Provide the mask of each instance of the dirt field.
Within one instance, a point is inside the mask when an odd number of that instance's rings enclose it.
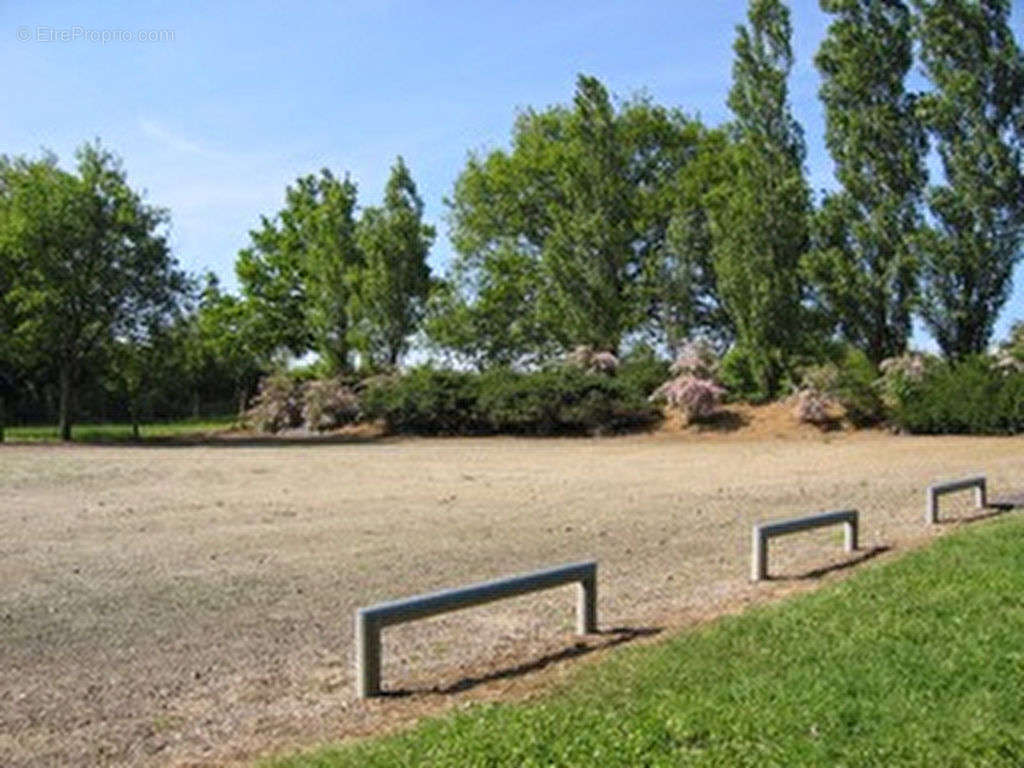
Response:
[[[4,766],[103,765],[216,765],[386,727],[475,698],[520,696],[557,683],[577,665],[567,658],[653,634],[848,573],[839,528],[780,540],[772,544],[772,582],[748,585],[750,524],[756,520],[850,506],[862,511],[861,560],[889,558],[954,525],[924,529],[924,486],[938,479],[984,471],[993,494],[1020,488],[1021,439],[921,438],[783,430],[768,423],[727,434],[665,434],[596,439],[390,439],[342,444],[161,447],[7,446],[0,448],[0,760]],[[599,619],[604,633],[576,644],[569,588],[385,631],[384,686],[395,695],[364,704],[352,700],[352,615],[360,605],[584,558],[599,559]],[[943,501],[946,518],[970,516],[970,493]]]

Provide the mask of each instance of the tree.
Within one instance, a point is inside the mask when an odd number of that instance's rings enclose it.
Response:
[[[530,363],[579,344],[617,353],[626,338],[634,334],[665,335],[662,323],[671,314],[665,305],[675,300],[659,282],[666,253],[667,231],[676,207],[680,173],[696,155],[704,129],[696,122],[638,96],[615,109],[603,84],[591,77],[578,77],[573,105],[521,113],[514,126],[511,150],[470,157],[448,204],[456,257],[448,282],[433,303],[445,316],[430,319],[432,337],[480,363]]]
[[[312,350],[317,352],[332,371],[344,371],[350,368],[350,303],[363,259],[356,242],[354,213],[357,195],[356,185],[347,178],[338,179],[326,168],[320,174],[302,177],[286,189],[285,207],[272,219],[263,216],[260,229],[250,232],[251,245],[240,252],[236,267],[244,298],[251,303],[259,322],[253,333],[266,357],[285,347],[297,356]]]
[[[407,349],[410,337],[419,326],[431,284],[427,257],[435,236],[434,228],[422,223],[423,204],[410,173],[400,156],[393,167],[386,187],[383,206],[364,209],[357,230],[357,241],[364,258],[353,303],[356,322],[354,334],[371,361],[394,367]]]
[[[713,248],[708,209],[709,194],[717,187],[728,182],[728,163],[724,162],[732,148],[726,130],[710,130],[702,137],[698,153],[680,177],[678,200],[667,230],[664,258],[652,262],[657,272],[650,283],[660,286],[661,301],[656,298],[656,311],[660,311],[659,325],[664,329],[665,343],[673,359],[677,357],[686,342],[695,337],[714,340],[720,349],[727,348],[735,338],[735,327],[721,299],[713,256]]]
[[[1024,221],[1024,58],[1009,26],[1010,0],[913,0],[919,13],[918,28],[923,69],[934,89],[920,98],[919,114],[935,140],[945,175],[945,184],[931,187],[926,194],[932,218],[920,241],[923,261],[923,289],[922,318],[947,357],[956,358],[985,351],[991,338],[994,323],[1009,294],[1014,266],[1020,260]]]
[[[51,154],[39,160],[3,157],[0,164],[0,261],[7,264],[13,278],[4,302],[13,318],[13,337],[20,350],[32,349],[52,358],[59,376],[59,426],[62,439],[71,439],[74,396],[84,362],[109,340],[130,335],[152,318],[173,313],[186,289],[186,278],[172,257],[162,230],[168,219],[166,211],[143,203],[141,196],[128,186],[122,164],[115,156],[96,143],[83,145],[76,154],[77,174],[62,171]]]
[[[843,191],[827,196],[813,223],[813,245],[804,265],[819,305],[843,339],[862,350],[874,364],[905,352],[911,330],[911,318],[918,295],[918,267],[911,247],[921,223],[920,208],[922,191],[927,180],[924,158],[927,151],[927,137],[915,113],[915,98],[905,90],[905,78],[913,63],[912,17],[903,0],[821,0],[822,9],[835,16],[815,60],[823,79],[820,94],[825,106],[826,143],[836,164],[836,174]]]
[[[733,84],[727,101],[735,117],[731,127],[733,145],[726,158],[726,180],[708,194],[709,220],[714,268],[720,297],[735,327],[737,344],[747,357],[761,393],[773,398],[793,355],[802,349],[807,335],[807,318],[802,305],[804,290],[797,268],[807,248],[810,197],[803,171],[805,152],[802,129],[792,116],[788,101],[787,81],[792,65],[790,11],[778,0],[751,0],[748,26],[737,27]]]
[[[215,275],[208,273],[205,278],[198,308],[187,329],[189,366],[197,379],[208,378],[230,381],[234,391],[239,419],[245,414],[248,397],[260,375],[271,363],[266,354],[266,341],[265,318],[258,318],[258,308],[248,301],[223,292]]]

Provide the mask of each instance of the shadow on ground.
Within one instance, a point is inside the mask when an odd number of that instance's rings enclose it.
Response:
[[[527,662],[498,670],[484,675],[465,677],[449,685],[424,688],[400,688],[381,692],[384,697],[399,698],[422,694],[448,695],[469,690],[481,685],[500,680],[517,678],[543,669],[553,664],[581,657],[591,653],[627,643],[638,638],[656,635],[664,630],[660,627],[618,627],[594,633],[589,642],[580,641],[560,651],[542,656]]]
[[[792,575],[783,574],[769,575],[765,580],[778,582],[808,580],[818,579],[830,573],[851,569],[865,562],[873,559],[891,550],[887,544],[860,551],[856,556],[842,561],[808,571],[800,574]]]
[[[937,520],[936,524],[946,526],[977,522],[1001,516],[1012,510],[1018,505],[1011,502],[991,502],[981,511],[970,514],[953,517],[949,517]]]
[[[721,410],[692,424],[698,432],[735,432],[749,425],[751,420],[747,415],[728,410]]]

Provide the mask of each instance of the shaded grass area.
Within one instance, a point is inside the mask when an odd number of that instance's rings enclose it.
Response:
[[[144,442],[173,438],[182,438],[230,428],[238,419],[234,416],[223,416],[165,422],[152,422],[140,424],[140,440]],[[129,443],[134,441],[131,423],[102,423],[96,424],[84,423],[72,426],[72,438],[73,442],[90,443]],[[60,442],[59,430],[56,426],[38,425],[29,426],[6,426],[5,431],[5,440],[12,442]]]
[[[562,691],[529,704],[479,705],[459,713],[431,720],[406,733],[273,761],[276,768],[338,768],[344,766],[626,766],[959,765],[1024,765],[1024,586],[1024,522],[1011,518],[956,533],[892,563],[871,568],[817,592],[718,621],[657,646],[626,649],[604,663],[581,670]]]

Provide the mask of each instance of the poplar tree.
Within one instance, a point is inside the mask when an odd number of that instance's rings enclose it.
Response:
[[[946,182],[929,188],[927,195],[932,221],[920,240],[923,258],[923,319],[946,356],[956,358],[985,351],[991,338],[994,324],[1011,288],[1013,267],[1020,261],[1024,221],[1024,60],[1009,26],[1010,0],[913,0],[919,14],[918,31],[924,72],[934,89],[920,98],[919,113],[934,139],[943,167]]]
[[[727,102],[735,117],[731,127],[734,143],[728,155],[727,180],[709,194],[709,221],[718,291],[735,328],[737,344],[763,397],[774,398],[793,355],[801,348],[805,329],[802,285],[798,268],[808,243],[809,190],[804,177],[805,146],[802,129],[792,115],[789,103],[787,80],[793,65],[790,12],[779,0],[751,0],[747,26],[738,26],[733,71],[733,85]]]
[[[824,80],[819,93],[825,106],[826,140],[843,190],[827,196],[812,225],[813,246],[805,263],[816,300],[843,339],[861,349],[874,364],[905,351],[911,331],[911,318],[918,292],[918,269],[911,244],[921,223],[920,208],[922,191],[927,180],[924,162],[928,139],[915,113],[915,97],[905,89],[905,78],[913,63],[912,17],[904,0],[821,0],[822,10],[835,16],[815,60]]]

